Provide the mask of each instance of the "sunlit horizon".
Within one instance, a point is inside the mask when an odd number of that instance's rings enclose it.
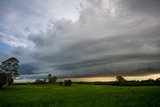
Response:
[[[98,76],[94,77],[84,77],[70,78],[58,78],[57,81],[60,82],[58,81],[63,81],[67,79],[69,79],[73,81],[74,82],[105,82],[116,81],[116,76],[109,76],[111,77],[103,76]],[[151,74],[139,76],[123,76],[125,80],[129,81],[132,80],[138,81],[151,79],[156,80],[158,78],[160,78],[160,73],[156,73],[158,74]],[[19,80],[15,79],[14,82],[17,83],[22,83],[33,82],[37,79],[23,79]],[[43,80],[42,78],[41,80]]]

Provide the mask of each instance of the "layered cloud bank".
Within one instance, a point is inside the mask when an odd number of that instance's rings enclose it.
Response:
[[[101,75],[108,76],[124,75],[128,76],[139,75],[143,75],[156,73],[160,73],[160,18],[160,0],[110,0],[106,1],[98,0],[94,0],[71,2],[67,2],[63,0],[52,6],[57,6],[62,7],[56,4],[62,4],[64,7],[57,10],[61,14],[62,11],[65,17],[54,14],[52,19],[50,13],[55,13],[57,8],[53,8],[49,5],[52,1],[48,1],[45,5],[41,5],[43,1],[39,2],[34,2],[37,6],[32,7],[28,4],[21,7],[27,7],[20,10],[16,4],[17,9],[13,12],[9,13],[1,8],[0,9],[2,15],[1,17],[7,21],[0,22],[0,36],[1,44],[0,55],[3,56],[0,60],[13,56],[17,57],[21,61],[20,78],[42,78],[50,73],[59,77],[65,78],[66,77],[80,77],[97,76]],[[11,19],[6,19],[7,15],[12,15]],[[12,7],[3,2],[6,6],[7,9]],[[20,12],[23,15],[19,18],[15,16],[20,14]],[[24,2],[19,2],[18,0],[14,2],[18,2],[24,4]],[[41,10],[37,10],[39,5]],[[64,9],[69,8],[69,11]],[[48,17],[43,17],[44,14]],[[45,12],[44,10],[51,10]],[[19,22],[18,25],[14,23]]]

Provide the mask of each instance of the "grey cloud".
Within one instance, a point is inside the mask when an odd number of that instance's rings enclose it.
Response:
[[[51,66],[54,67],[58,70],[61,70],[67,74],[64,76],[72,77],[72,76],[76,77],[81,76],[94,76],[103,75],[107,76],[124,75],[142,75],[155,73],[159,73],[160,67],[159,68],[160,62],[160,55],[139,55],[132,54],[134,55],[124,55],[110,56],[99,58],[82,61],[76,63],[64,64],[65,65]]]
[[[108,62],[106,61],[105,63],[101,62],[90,62],[86,64],[87,63],[79,63],[71,65],[64,65],[58,67],[65,73],[64,77],[75,77],[92,76],[114,76],[119,75],[128,76],[139,75],[143,75],[155,73],[160,73],[159,71],[160,67],[159,66],[160,60],[125,60],[121,61],[112,61]]]
[[[21,72],[18,72],[22,75],[31,75],[36,73],[33,71],[38,71],[39,69],[39,67],[33,63],[27,63],[25,64],[21,64],[20,66],[20,70],[19,71]]]
[[[21,80],[30,79],[27,81],[31,80],[35,81],[35,79],[46,79],[46,78],[48,74],[43,73],[39,74],[41,73],[37,74],[27,75],[20,75],[17,79],[17,80]]]
[[[102,65],[104,65],[117,62],[122,62],[137,61],[143,61],[150,60],[152,61],[160,58],[160,55],[158,54],[152,55],[154,54],[150,55],[140,54],[135,55],[137,54],[132,54],[128,55],[113,55],[100,58],[93,59],[81,61],[77,63],[69,64],[62,65],[56,66],[58,69],[65,70],[72,70],[79,69],[87,67],[92,67]]]
[[[44,34],[43,36],[43,32],[41,35],[29,35],[28,38],[30,40],[33,42],[34,42],[34,43],[38,48],[41,47],[48,46],[51,42],[49,38],[51,38]]]
[[[130,11],[134,14],[140,14],[140,15],[142,14],[143,15],[145,14],[152,15],[148,17],[150,17],[155,16],[153,15],[158,16],[160,15],[159,11],[160,9],[159,4],[160,6],[160,1],[158,0],[119,0],[118,3],[120,7]]]
[[[128,0],[124,1],[117,1],[111,8],[115,9],[114,15],[110,9],[106,8],[101,5],[105,2],[99,1],[90,1],[91,5],[81,10],[79,18],[75,23],[70,20],[65,19],[59,20],[55,20],[52,27],[45,31],[37,34],[30,34],[27,39],[32,42],[35,47],[31,50],[28,48],[21,49],[17,49],[14,54],[19,53],[19,58],[25,60],[26,58],[25,65],[21,68],[25,68],[22,74],[35,74],[47,73],[51,73],[59,77],[74,77],[93,76],[104,75],[108,76],[123,75],[141,75],[155,73],[159,73],[160,69],[159,67],[160,63],[160,21],[158,15],[159,14],[158,10],[160,6],[159,2],[155,0],[151,1],[147,0],[146,1],[140,0]]]
[[[11,56],[5,52],[1,50],[0,51],[0,62],[4,61],[5,60]]]

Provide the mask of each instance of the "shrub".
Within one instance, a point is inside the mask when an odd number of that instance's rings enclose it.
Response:
[[[158,78],[155,80],[156,84],[160,86],[160,78]]]
[[[71,86],[72,85],[72,81],[70,80],[65,80],[64,83],[65,86]]]
[[[48,76],[48,82],[51,84],[56,83],[57,79],[57,77],[56,76],[52,76],[50,73]]]
[[[45,84],[46,82],[42,80],[38,79],[33,83],[38,84]]]
[[[60,80],[59,85],[63,85],[63,82],[61,81]]]

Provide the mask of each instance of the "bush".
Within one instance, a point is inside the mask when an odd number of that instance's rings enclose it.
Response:
[[[116,78],[118,82],[124,82],[126,80],[121,76],[117,76]]]
[[[72,81],[70,80],[68,80],[68,84],[69,86],[72,85]]]
[[[45,84],[46,82],[42,80],[38,79],[33,83],[38,84]]]
[[[48,76],[48,83],[52,84],[55,83],[56,83],[57,79],[57,77],[56,76],[52,76],[50,73]]]
[[[72,81],[70,80],[65,80],[64,83],[65,86],[71,86],[72,85]]]
[[[63,85],[63,82],[61,81],[60,80],[59,85]]]
[[[160,86],[160,78],[158,78],[155,80],[156,84]]]

